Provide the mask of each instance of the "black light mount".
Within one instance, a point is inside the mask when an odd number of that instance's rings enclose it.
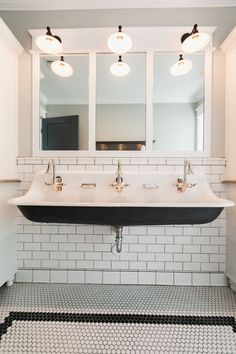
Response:
[[[53,35],[49,26],[47,26],[47,31],[46,35],[50,36],[56,39],[61,43],[62,43],[62,41],[60,37],[56,35]]]
[[[118,32],[122,32],[122,25],[119,25],[118,28]]]
[[[194,34],[199,32],[197,28],[198,26],[196,23],[193,27],[193,29],[191,33],[186,33],[182,35],[181,39],[181,43],[182,43],[190,36]]]
[[[122,57],[123,56],[119,55],[118,62],[122,62]]]

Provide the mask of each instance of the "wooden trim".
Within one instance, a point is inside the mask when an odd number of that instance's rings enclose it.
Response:
[[[21,180],[16,178],[14,179],[15,178],[12,178],[8,179],[0,179],[0,184],[5,183],[17,183],[21,182]]]
[[[222,42],[220,49],[226,54],[230,52],[234,49],[236,48],[236,25],[226,38],[223,43]]]
[[[236,179],[232,180],[234,179],[230,180],[222,180],[221,184],[222,183],[225,184],[236,184]]]

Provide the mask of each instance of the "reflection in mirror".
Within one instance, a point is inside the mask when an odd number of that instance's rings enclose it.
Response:
[[[69,77],[62,77],[58,76],[52,71],[51,66],[52,62],[59,59],[58,57],[40,56],[40,104],[41,150],[84,150],[88,149],[88,94],[88,74],[89,66],[88,55],[83,55],[65,56],[64,59],[73,69],[73,74]]]
[[[120,77],[115,76],[110,72],[110,68],[113,63],[117,62],[119,56],[112,54],[97,54],[97,88],[96,117],[96,146],[97,150],[141,150],[145,149],[145,98],[146,76],[146,58],[145,54],[132,53],[122,56],[122,60],[129,65],[130,71],[128,75]]]
[[[186,74],[178,76],[174,76],[170,73],[170,69],[179,57],[178,53],[159,53],[154,55],[154,112],[153,137],[154,141],[153,150],[172,151],[202,151],[204,148],[204,78],[205,73],[204,62],[204,54],[200,53],[199,54],[185,55],[185,59],[191,60],[193,64],[192,69]]]

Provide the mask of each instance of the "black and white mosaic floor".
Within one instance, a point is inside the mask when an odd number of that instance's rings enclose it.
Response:
[[[204,354],[236,354],[236,296],[229,288],[223,287],[134,286],[129,285],[41,284],[14,284],[12,288],[0,287],[0,353],[18,354],[29,353],[95,353],[134,354],[174,354],[179,353]]]

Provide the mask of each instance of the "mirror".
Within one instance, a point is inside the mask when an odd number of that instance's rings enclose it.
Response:
[[[179,57],[177,53],[156,53],[154,56],[154,96],[153,119],[153,149],[160,151],[202,151],[204,148],[204,94],[205,58],[203,53],[189,55],[185,55],[184,58],[192,61],[193,65],[191,70],[186,74],[179,76],[174,76],[169,72],[172,65],[178,61]]]
[[[122,60],[129,65],[130,71],[128,75],[121,77],[115,76],[111,73],[110,68],[112,64],[118,61],[118,56],[113,54],[98,54],[97,56],[96,107],[96,150],[141,150],[145,149],[145,118],[146,102],[145,98],[146,92],[146,57],[145,53],[133,53],[122,56]]]
[[[81,55],[65,55],[64,59],[73,69],[73,74],[69,77],[60,77],[53,72],[51,66],[53,61],[58,60],[58,57],[40,56],[40,133],[41,131],[40,141],[42,150],[88,150],[88,116],[89,90],[88,86],[89,64],[88,55],[83,54]]]

